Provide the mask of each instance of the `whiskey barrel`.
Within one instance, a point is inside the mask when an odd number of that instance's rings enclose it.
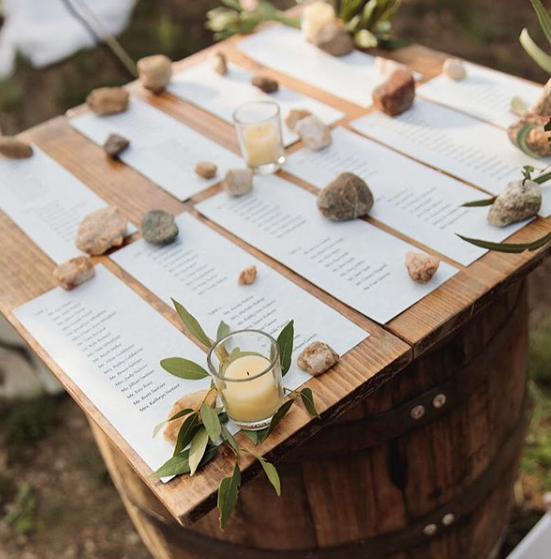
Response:
[[[278,463],[284,495],[278,500],[262,475],[242,487],[238,506],[224,533],[219,530],[216,509],[189,528],[183,528],[174,520],[97,428],[93,429],[113,479],[135,525],[155,559],[380,559],[485,559],[495,557],[507,523],[525,430],[527,330],[526,294],[522,285],[516,285],[472,317],[466,324],[451,333],[434,348],[420,357],[351,411],[326,427]]]

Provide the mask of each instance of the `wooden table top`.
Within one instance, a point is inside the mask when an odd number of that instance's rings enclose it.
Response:
[[[214,186],[186,202],[182,203],[123,163],[107,158],[102,149],[71,128],[66,117],[58,117],[23,133],[21,137],[36,144],[110,204],[117,205],[133,224],[139,225],[142,215],[150,209],[161,209],[173,213],[189,212],[370,332],[371,336],[346,355],[330,374],[309,380],[308,385],[314,390],[323,421],[327,421],[343,413],[375,390],[382,383],[467,321],[497,295],[538,266],[551,250],[551,245],[536,252],[517,255],[488,253],[467,268],[452,262],[461,271],[432,293],[385,325],[378,325],[297,275],[293,272],[199,215],[193,204],[219,192],[220,185]],[[145,480],[150,470],[65,373],[29,335],[12,314],[13,309],[55,287],[56,283],[52,274],[55,264],[0,210],[0,310],[63,384],[79,405],[105,432]],[[221,477],[230,475],[233,465],[232,455],[224,450],[194,478],[182,476],[166,484],[146,480],[156,495],[182,525],[191,522],[215,507],[217,487]],[[147,92],[137,82],[128,86],[132,93],[237,153],[239,149],[233,126],[166,92],[157,95]],[[223,50],[230,61],[252,71],[260,71],[277,79],[280,83],[343,111],[347,117],[335,125],[348,127],[351,120],[369,112],[320,90],[262,66],[243,55],[234,45],[240,38],[233,38],[175,64],[175,71],[191,65],[206,57],[214,48]],[[273,435],[254,450],[272,461],[323,427],[322,421],[310,419],[301,407],[295,406]],[[444,54],[415,46],[384,54],[408,65],[427,79],[439,74]],[[120,268],[107,255],[93,259],[103,264],[137,292],[146,301],[183,331],[174,311]],[[508,242],[529,242],[551,230],[551,219],[538,218],[515,234]],[[258,473],[258,465],[245,456],[240,461],[244,482]],[[373,224],[431,253],[431,249],[367,217]],[[307,189],[308,185],[282,172],[283,177]],[[240,433],[240,444],[246,448],[251,443]],[[85,108],[80,106],[69,114],[81,113]],[[300,141],[288,151],[294,151],[302,147]]]

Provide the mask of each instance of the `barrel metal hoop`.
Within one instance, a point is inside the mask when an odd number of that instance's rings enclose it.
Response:
[[[163,517],[157,513],[136,502],[130,495],[126,494],[130,504],[147,518],[162,534],[168,541],[176,539],[181,547],[205,559],[217,559],[221,557],[230,557],[234,559],[320,559],[366,559],[380,559],[391,554],[403,552],[422,544],[431,538],[437,537],[466,522],[477,507],[502,480],[503,475],[513,466],[516,459],[518,447],[524,436],[527,424],[527,415],[528,395],[526,391],[517,421],[491,463],[481,475],[460,494],[450,501],[420,518],[416,519],[405,528],[384,534],[371,539],[364,539],[337,546],[302,550],[279,550],[256,548],[210,537],[195,532]],[[432,526],[436,526],[435,533]],[[451,516],[453,521],[449,522]]]

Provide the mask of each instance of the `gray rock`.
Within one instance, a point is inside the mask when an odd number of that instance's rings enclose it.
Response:
[[[359,177],[353,173],[345,172],[340,175],[320,191],[317,200],[318,208],[325,217],[332,221],[344,221],[353,219],[367,214],[373,206],[374,201],[372,193],[366,183]]]
[[[504,227],[510,224],[515,223],[536,215],[541,207],[542,199],[541,189],[539,184],[530,180],[517,180],[509,183],[503,191],[497,197],[490,209],[488,215],[488,221],[493,225],[499,227]]]
[[[172,243],[178,235],[179,230],[174,221],[174,216],[161,210],[151,210],[142,217],[142,233],[143,237],[148,243],[156,245],[164,245]]]
[[[315,34],[312,43],[325,52],[337,57],[346,55],[354,50],[354,46],[353,41],[350,35],[343,26],[336,23],[329,23],[322,26]]]
[[[332,141],[331,132],[330,128],[323,123],[319,118],[314,115],[310,115],[298,120],[295,125],[294,130],[303,142],[311,149],[315,151],[318,151],[330,145]]]
[[[113,133],[109,135],[104,144],[103,147],[106,153],[111,157],[115,158],[126,149],[127,149],[131,142],[127,138],[115,133]]]
[[[228,194],[235,197],[244,195],[252,191],[253,183],[253,171],[248,168],[235,168],[227,171],[223,185]]]

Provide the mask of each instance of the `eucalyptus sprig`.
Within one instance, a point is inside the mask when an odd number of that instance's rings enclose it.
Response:
[[[239,458],[245,453],[255,457],[279,497],[281,493],[281,484],[276,467],[258,454],[240,446],[226,425],[228,417],[223,408],[216,406],[216,389],[211,381],[211,386],[199,406],[182,409],[154,428],[154,437],[166,423],[183,419],[177,435],[173,456],[162,465],[152,476],[157,478],[187,474],[192,476],[201,468],[215,458],[222,446],[227,446],[236,458],[232,475],[222,479],[219,485],[217,505],[219,510],[220,528],[224,528],[237,502],[241,479],[239,467]],[[312,389],[292,390],[286,388],[287,399],[275,413],[268,427],[261,431],[244,431],[245,435],[256,445],[264,441],[276,428],[295,402],[301,399],[307,412],[313,417],[319,417],[314,401]],[[208,377],[209,373],[199,364],[181,357],[169,357],[160,362],[162,369],[179,378],[187,380],[199,380]],[[276,339],[280,357],[282,375],[285,376],[291,367],[294,337],[294,321],[290,320],[283,328]],[[182,305],[173,299],[174,307],[186,329],[200,345],[210,348],[214,343],[194,316]],[[227,367],[232,360],[245,354],[236,348],[229,355],[226,349],[221,348],[218,355],[223,367]],[[216,339],[218,342],[232,331],[229,326],[222,320],[217,328]]]

